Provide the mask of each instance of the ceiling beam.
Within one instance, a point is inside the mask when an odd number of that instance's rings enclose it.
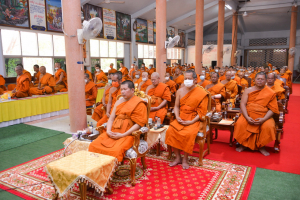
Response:
[[[238,4],[233,0],[227,0],[226,3],[227,4],[233,9],[230,11],[235,12],[236,12],[238,7]]]
[[[167,27],[172,25],[187,18],[196,14],[196,10],[192,10],[194,11],[191,11],[185,14],[180,16],[180,17],[174,19],[168,22],[167,23]],[[210,3],[209,3],[204,6],[204,10],[205,10],[218,4],[218,1],[214,1]]]
[[[92,0],[80,0],[81,4],[81,6],[82,6],[87,3],[91,1]]]
[[[131,13],[131,18],[134,19],[135,19],[148,12],[155,9],[156,7],[156,2],[153,3],[138,11],[132,14]]]
[[[273,1],[266,1],[251,3],[250,2],[243,5],[239,11],[243,12],[246,11],[254,11],[259,10],[272,9],[276,8],[291,7],[293,2],[295,2],[292,0],[277,0]],[[297,2],[297,5],[300,5],[300,2]]]
[[[238,26],[240,30],[242,33],[243,35],[246,31],[246,29],[244,21],[242,16],[240,14],[238,17]]]
[[[218,21],[218,17],[217,17],[215,18],[214,18],[205,22],[204,22],[203,26],[206,26],[213,23]],[[195,31],[195,26],[191,28],[184,31],[187,33],[194,31]],[[228,12],[226,13],[225,14],[225,18],[230,16],[234,14],[232,12]]]
[[[216,28],[218,27],[218,23],[215,23],[215,24],[205,31],[204,34],[205,35],[211,32]],[[229,17],[225,17],[224,23],[230,19],[232,19],[231,16],[227,16]]]

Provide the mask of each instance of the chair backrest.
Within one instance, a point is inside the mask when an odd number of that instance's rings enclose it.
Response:
[[[241,95],[242,90],[242,86],[238,85],[238,94]]]
[[[196,87],[199,87],[204,90],[208,93],[208,105],[207,112],[210,112],[211,110],[211,94],[208,90],[197,84],[196,83]]]

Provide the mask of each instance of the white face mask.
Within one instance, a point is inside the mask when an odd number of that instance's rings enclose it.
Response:
[[[205,70],[202,70],[202,73],[205,73]]]
[[[58,70],[58,68],[55,68],[55,70]]]
[[[88,80],[85,79],[85,83],[87,83]]]
[[[133,68],[133,66],[130,67]]]
[[[96,69],[97,72],[101,71],[99,70],[101,69]]]
[[[193,80],[184,80],[184,85],[189,88],[193,86],[194,82],[193,84]]]
[[[153,67],[151,66],[147,67],[150,69]]]
[[[112,84],[112,80],[110,78],[108,81],[109,84]]]
[[[218,73],[219,71],[220,70],[216,70],[214,71]]]
[[[147,78],[142,78],[142,81],[145,81],[143,82],[147,81]]]
[[[165,81],[166,79],[168,82],[169,78],[170,77],[165,77]]]
[[[205,78],[204,74],[203,76],[202,74],[200,77],[200,81],[201,79],[203,81]]]
[[[135,75],[135,79],[136,77],[138,80],[139,76],[140,75]]]
[[[245,73],[245,77],[248,77],[250,75],[246,74]]]

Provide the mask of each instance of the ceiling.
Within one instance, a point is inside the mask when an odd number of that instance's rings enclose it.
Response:
[[[275,31],[284,30],[290,30],[291,8],[294,0],[251,0],[246,2],[239,0],[225,0],[226,4],[230,5],[234,9],[230,11],[227,7],[224,12],[228,15],[225,19],[225,33],[231,33],[232,19],[232,15],[235,9],[240,7],[239,26],[239,32],[243,31],[248,32]],[[180,29],[185,30],[194,35],[195,13],[196,0],[167,0],[167,23],[175,19],[180,18],[180,19],[169,25]],[[144,19],[154,21],[154,19],[158,20],[155,16],[155,4],[156,0],[114,0],[117,1],[125,1],[124,4],[98,4],[103,0],[81,0],[82,2],[96,5],[132,15],[139,13],[138,17]],[[218,6],[217,4],[218,0],[205,0],[205,6],[211,5],[204,12],[204,21],[206,25],[204,28],[204,34],[217,34],[217,28]],[[300,26],[300,14],[298,14],[297,25],[297,30]],[[244,17],[242,13],[247,10],[248,16]],[[298,4],[300,5],[300,0]]]

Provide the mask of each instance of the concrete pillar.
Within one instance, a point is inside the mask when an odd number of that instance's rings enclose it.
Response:
[[[204,0],[196,0],[196,17],[195,22],[196,20],[195,31],[195,65],[196,69],[195,70],[197,74],[200,74],[202,70],[202,57],[203,39],[203,31],[204,13]]]
[[[231,61],[231,66],[236,65],[236,59],[234,55],[237,49],[237,35],[238,25],[237,27],[238,14],[239,13],[235,12],[232,19],[233,20],[232,23],[232,44]]]
[[[217,65],[218,67],[222,67],[223,65],[223,51],[224,33],[224,29],[225,7],[225,1],[221,0],[219,0],[218,20],[218,32],[217,49]]]
[[[166,35],[166,12],[167,12],[166,8],[167,4],[166,5],[166,0],[156,0],[156,48],[156,70],[160,75],[161,82],[164,78],[166,71],[166,63],[165,65],[166,59],[166,51],[165,47]]]
[[[295,47],[296,43],[296,35],[297,21],[297,17],[298,7],[292,6],[291,18],[290,33],[289,44],[289,48]],[[293,56],[289,55],[288,60],[288,68],[292,73],[294,70],[294,64],[295,56]]]
[[[77,64],[83,60],[82,49],[82,45],[79,45],[77,37],[70,37],[65,35],[66,66],[67,66],[69,106],[70,126],[70,130],[73,132],[84,129],[87,126],[86,117],[85,87],[83,68],[83,64]],[[71,1],[65,0],[62,1],[63,7],[64,31],[69,35],[77,34],[77,29],[81,29],[81,7],[80,0],[73,0]]]

